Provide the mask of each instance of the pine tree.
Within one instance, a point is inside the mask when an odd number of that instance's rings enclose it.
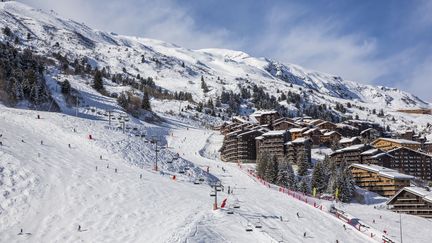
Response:
[[[210,92],[209,91],[209,89],[205,81],[203,76],[201,76],[201,87],[204,93]]]
[[[259,176],[262,178],[264,178],[265,173],[267,166],[268,161],[269,163],[270,157],[268,153],[269,152],[263,152],[258,155],[256,169],[258,177]]]
[[[104,89],[102,75],[102,73],[98,70],[97,69],[94,75],[94,79],[93,88],[98,91],[100,92],[101,91]]]
[[[324,192],[327,187],[327,182],[328,184],[326,172],[324,167],[323,162],[318,162],[315,166],[312,173],[311,188],[316,188],[317,192],[321,193]]]
[[[298,185],[298,189],[299,191],[304,193],[308,193],[310,192],[309,183],[307,177],[303,177],[299,183]]]
[[[278,164],[277,157],[274,155],[272,155],[271,158],[270,163],[267,163],[267,165],[264,179],[271,183],[276,183],[278,172]]]
[[[142,100],[141,107],[142,109],[150,111],[152,110],[151,107],[151,105],[149,95],[147,92],[145,92]]]
[[[286,167],[287,177],[287,185],[286,185],[289,189],[294,190],[296,188],[297,184],[297,182],[295,174],[291,164],[287,163]]]
[[[65,81],[61,83],[61,93],[66,94],[66,95],[70,94],[71,88],[71,86],[68,80],[66,79]]]
[[[350,202],[352,198],[354,195],[355,187],[355,183],[350,169],[348,168],[343,169],[345,170],[341,170],[342,173],[339,182],[339,196],[341,201],[344,202]]]
[[[117,99],[117,103],[123,108],[126,109],[128,106],[128,99],[124,93],[122,92]]]
[[[279,162],[278,167],[278,172],[276,182],[277,185],[284,187],[286,187],[288,183],[287,171],[286,166],[287,168],[287,163],[285,159],[284,160]]]
[[[299,150],[297,154],[297,161],[298,169],[297,173],[299,176],[303,176],[307,174],[308,168],[309,170],[310,165],[307,159],[306,154],[304,150]]]

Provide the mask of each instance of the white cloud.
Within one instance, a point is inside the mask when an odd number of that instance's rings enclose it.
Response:
[[[339,75],[347,79],[366,82],[371,82],[386,73],[384,60],[373,59],[374,53],[377,49],[377,44],[375,40],[370,38],[352,34],[339,34],[339,22],[332,19],[328,19],[322,22],[305,20],[297,21],[297,18],[301,18],[307,15],[307,11],[296,8],[276,10],[271,11],[267,18],[268,26],[257,46],[260,53],[267,53],[271,56],[282,61],[294,63],[313,69]],[[284,15],[292,16],[287,19],[280,19]],[[293,10],[294,14],[286,13]]]

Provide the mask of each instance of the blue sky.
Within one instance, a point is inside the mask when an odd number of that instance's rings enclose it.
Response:
[[[308,68],[339,75],[346,79],[366,83],[396,87],[412,92],[427,100],[432,101],[432,26],[432,1],[424,0],[337,0],[295,1],[273,0],[154,0],[91,0],[20,0],[33,6],[48,10],[52,9],[64,16],[86,23],[90,26],[102,30],[163,40],[193,49],[214,47],[241,50],[255,56],[264,56],[284,62],[298,64]]]

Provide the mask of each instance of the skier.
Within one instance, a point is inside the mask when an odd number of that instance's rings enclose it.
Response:
[[[68,144],[68,147],[71,148],[71,146],[72,145]]]
[[[40,144],[43,145],[43,140],[42,141],[41,139]]]
[[[22,138],[21,142],[24,143],[24,140]]]
[[[280,217],[280,221],[283,222],[283,219],[281,215]]]
[[[22,235],[23,233],[23,229],[21,227],[19,235]]]
[[[345,231],[346,229],[346,225],[344,223],[343,227]]]
[[[117,173],[117,168],[115,168],[115,173]]]
[[[375,223],[375,219],[373,219],[373,223]]]
[[[305,231],[304,234],[304,238],[306,238],[307,233]]]
[[[76,133],[76,129],[74,128],[73,127],[73,132]]]
[[[100,155],[100,160],[102,160],[102,155]]]
[[[78,225],[78,230],[80,233],[81,229],[81,225]]]
[[[1,141],[0,144],[1,147],[3,145]]]
[[[230,194],[230,186],[228,186],[228,194]]]
[[[142,174],[140,174],[140,179],[142,179]]]
[[[107,164],[107,168],[109,168],[109,164]]]
[[[95,168],[96,172],[98,169],[97,165]]]
[[[299,212],[296,213],[296,214],[299,219],[300,217]]]

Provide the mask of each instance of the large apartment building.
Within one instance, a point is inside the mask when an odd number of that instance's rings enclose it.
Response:
[[[426,218],[432,218],[432,192],[427,189],[419,187],[405,187],[398,192],[392,197],[386,203],[390,210],[400,213],[410,214]]]
[[[267,152],[275,156],[280,160],[284,159],[285,154],[285,144],[289,139],[289,133],[286,131],[270,131],[265,133],[260,136],[256,137],[256,141],[257,157],[260,153]]]
[[[355,145],[337,150],[330,154],[330,159],[331,159],[339,165],[340,164],[344,162],[348,165],[350,164],[357,163],[361,163],[361,153],[368,150],[372,148],[370,145],[362,144],[357,144],[359,145]]]
[[[266,125],[273,124],[274,122],[274,121],[280,118],[280,114],[276,111],[273,110],[269,111],[257,111],[252,114],[251,117],[252,118],[258,123],[262,125],[268,124]]]
[[[383,196],[388,197],[395,195],[399,190],[406,186],[410,186],[410,180],[414,179],[414,177],[409,175],[399,173],[398,171],[375,165],[357,164],[351,164],[350,167],[353,177],[357,186],[373,192],[375,192]]]
[[[250,130],[238,134],[237,137],[237,160],[242,162],[245,163],[252,163],[256,162],[256,143],[255,138],[263,134],[263,132],[259,130]]]
[[[403,139],[382,138],[381,138],[379,138],[374,141],[370,144],[377,148],[387,151],[397,148],[404,147],[409,148],[414,150],[418,150],[421,149],[421,143],[415,141]]]
[[[387,152],[387,153],[393,157],[389,167],[397,170],[403,173],[417,177],[427,180],[432,180],[432,176],[431,172],[432,168],[432,156],[428,154],[418,151],[403,147],[399,147],[401,148],[396,148]]]

